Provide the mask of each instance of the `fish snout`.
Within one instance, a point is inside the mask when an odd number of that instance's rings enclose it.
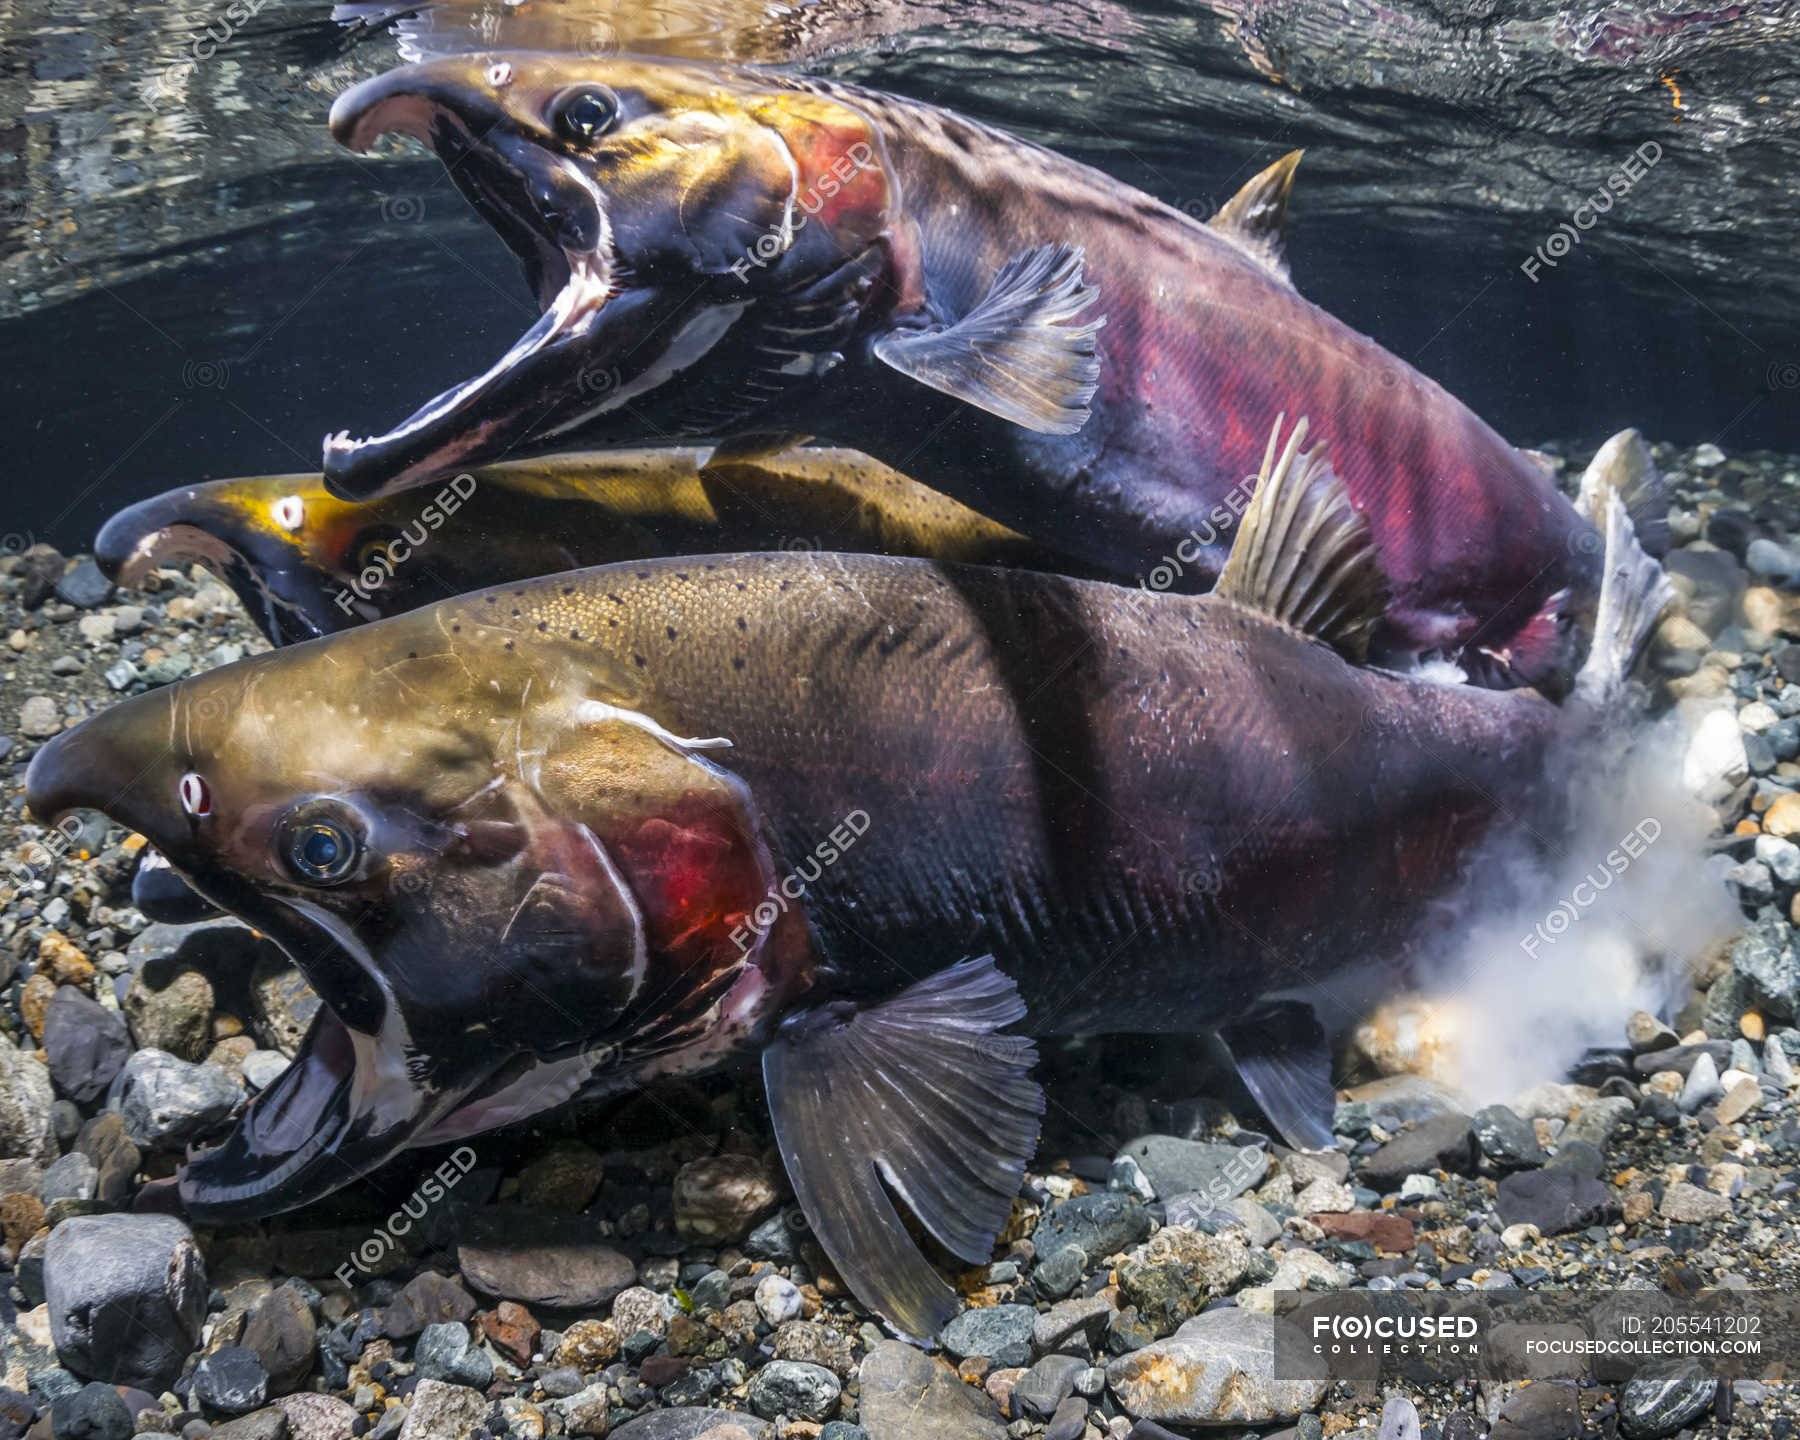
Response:
[[[167,830],[178,787],[171,777],[176,761],[170,741],[174,687],[167,687],[119,704],[48,741],[32,758],[26,774],[26,801],[33,815],[48,826],[76,810],[98,810],[118,822],[150,835]]]
[[[329,111],[328,126],[335,142],[356,153],[366,153],[383,134],[400,134],[434,145],[433,127],[449,119],[470,135],[480,135],[505,118],[506,112],[490,89],[478,83],[478,57],[456,57],[451,59],[396,68],[360,82],[338,96]],[[495,61],[489,68],[490,77],[500,72],[505,62]]]

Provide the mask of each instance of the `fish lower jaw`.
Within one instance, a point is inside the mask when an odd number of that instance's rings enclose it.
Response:
[[[427,403],[395,429],[382,434],[353,438],[346,429],[328,435],[323,442],[323,469],[329,487],[348,498],[365,500],[414,483],[424,483],[466,459],[483,431],[479,405],[514,372],[553,345],[583,336],[616,292],[609,232],[604,232],[601,244],[591,252],[563,252],[569,273],[540,317],[490,368],[452,387]],[[357,472],[372,464],[378,470],[374,484],[366,483]],[[595,384],[584,373],[574,380],[579,391]],[[397,452],[391,466],[379,463],[382,451]]]

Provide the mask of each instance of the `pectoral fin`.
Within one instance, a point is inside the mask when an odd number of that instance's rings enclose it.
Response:
[[[1105,319],[1071,323],[1098,297],[1095,288],[1083,282],[1083,250],[1064,243],[1026,250],[1003,265],[983,299],[954,324],[927,331],[891,332],[874,341],[875,357],[912,379],[1033,431],[1072,435],[1086,422],[1100,372],[1096,337]]]
[[[864,1009],[845,1001],[789,1016],[762,1057],[776,1139],[799,1203],[819,1243],[855,1294],[905,1335],[922,1341],[936,1334],[960,1309],[953,1292],[907,1233],[890,1191],[949,1252],[973,1264],[988,1260],[1036,1144],[1045,1100],[1029,1073],[1037,1054],[1030,1039],[997,1033],[1026,1013],[1015,984],[983,956],[925,979],[887,1002]]]
[[[1286,1141],[1297,1149],[1330,1149],[1334,1143],[1331,1125],[1336,1095],[1331,1080],[1331,1060],[1324,1029],[1311,1007],[1298,1001],[1271,1005],[1219,1031],[1245,1086]]]

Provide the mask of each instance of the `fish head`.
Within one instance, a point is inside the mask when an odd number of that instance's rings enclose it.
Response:
[[[456,476],[422,505],[417,495],[358,505],[333,497],[318,475],[291,474],[227,479],[178,488],[130,505],[107,520],[95,542],[96,563],[118,585],[134,588],[155,568],[201,564],[229,586],[272,644],[289,645],[474,588],[492,573],[491,543],[463,547],[482,554],[482,565],[470,565],[456,547],[439,540],[425,564],[403,563],[473,491],[471,477]]]
[[[200,895],[270,937],[296,963],[323,1003],[293,1064],[249,1105],[226,1140],[189,1160],[180,1191],[195,1218],[226,1220],[285,1211],[339,1189],[405,1148],[518,1120],[634,1063],[741,1017],[728,995],[759,995],[756,947],[742,945],[741,917],[755,906],[773,873],[741,785],[628,708],[633,698],[566,642],[525,658],[525,640],[505,625],[443,619],[438,607],[241,661],[121,703],[43,746],[28,769],[27,800],[40,817],[94,808],[143,835]]]
[[[838,362],[832,344],[855,331],[879,301],[896,192],[871,121],[849,104],[771,74],[678,62],[515,52],[449,57],[396,69],[352,87],[334,103],[329,124],[340,144],[363,152],[385,133],[412,136],[438,153],[452,181],[522,261],[541,316],[489,370],[437,396],[392,432],[355,441],[341,433],[326,440],[324,474],[334,493],[357,500],[424,482],[529,444],[614,443],[680,434],[717,434],[765,405],[771,391],[804,382]],[[746,329],[745,312],[767,305],[797,307],[809,338],[778,355],[743,354],[726,336]]]

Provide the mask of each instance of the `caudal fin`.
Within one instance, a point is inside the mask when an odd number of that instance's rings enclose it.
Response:
[[[1675,592],[1660,564],[1646,553],[1637,538],[1623,497],[1611,490],[1597,501],[1598,523],[1604,542],[1604,569],[1590,651],[1575,681],[1574,700],[1594,708],[1609,706],[1622,695],[1632,667]]]
[[[1670,544],[1667,485],[1653,459],[1648,444],[1635,428],[1616,433],[1599,448],[1583,474],[1576,507],[1604,534],[1604,499],[1614,493],[1623,501],[1635,531],[1638,544],[1650,555],[1661,557]]]

